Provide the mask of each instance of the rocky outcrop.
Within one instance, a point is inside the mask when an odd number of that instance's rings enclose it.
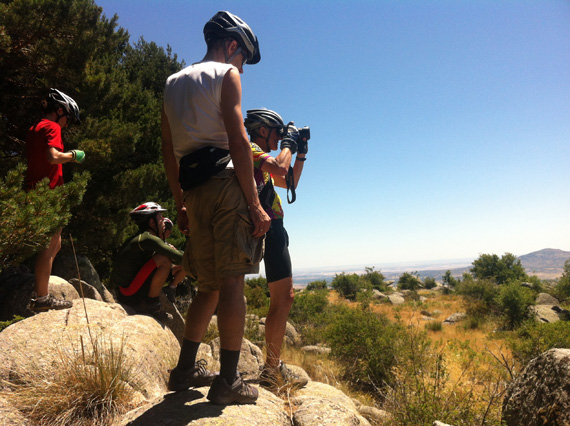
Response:
[[[213,425],[236,426],[291,426],[283,400],[271,393],[263,389],[259,389],[260,396],[256,404],[248,405],[237,405],[223,406],[210,404],[206,397],[209,388],[205,387],[182,392],[166,394],[137,409],[130,412],[121,419],[115,422],[113,426],[167,426],[171,425],[182,426],[202,426]]]
[[[136,389],[146,398],[155,397],[164,393],[168,369],[174,365],[179,351],[179,344],[171,331],[150,317],[138,315],[128,315],[121,305],[106,303],[89,299],[76,301],[71,309],[45,312],[13,324],[0,333],[0,380],[13,382],[35,371],[48,372],[59,363],[63,354],[71,357],[84,351],[88,353],[95,347],[107,347],[112,344],[115,349],[123,348],[127,364],[133,366],[132,388]]]
[[[388,296],[389,300],[393,305],[397,305],[404,304],[405,302],[405,300],[403,294],[398,292],[395,292],[389,295]]]
[[[560,318],[557,312],[553,308],[555,307],[551,305],[536,305],[530,307],[531,311],[539,322],[546,323],[552,323],[560,321]]]
[[[367,426],[371,424],[358,411],[351,399],[332,386],[316,382],[309,382],[305,388],[292,392],[287,400],[282,399],[260,387],[257,404],[247,405],[219,406],[208,403],[206,396],[209,388],[199,388],[184,392],[168,394],[130,412],[112,426],[165,426],[169,425],[186,426],[222,425],[227,426],[292,426],[335,426],[342,425]]]
[[[298,391],[291,399],[292,404],[298,407],[293,414],[293,424],[297,426],[354,425],[369,426],[370,424],[358,411],[357,407],[351,399],[339,390],[329,385],[317,382],[310,382],[306,387]]]
[[[323,355],[327,355],[331,352],[331,348],[329,347],[322,346],[316,345],[310,345],[306,346],[302,346],[301,351],[306,353]]]
[[[115,426],[138,425],[229,425],[290,426],[292,421],[298,426],[355,425],[368,426],[368,422],[351,399],[332,386],[312,381],[300,367],[288,365],[292,370],[310,380],[302,390],[291,390],[283,399],[259,387],[260,397],[255,405],[217,406],[206,401],[207,387],[176,393],[166,393],[168,370],[176,364],[180,347],[176,338],[170,329],[148,316],[130,315],[123,306],[86,298],[75,300],[72,309],[45,312],[13,324],[0,333],[0,388],[9,391],[11,385],[40,372],[47,376],[61,365],[62,355],[79,357],[85,351],[88,358],[94,344],[101,348],[112,343],[115,349],[122,348],[126,364],[132,366],[132,373],[127,380],[131,388],[136,390],[135,400],[140,407],[115,420]],[[246,379],[257,379],[264,356],[259,348],[245,340],[242,346],[239,368]],[[9,400],[0,397],[0,415],[6,425],[26,425],[26,421]],[[217,339],[200,347],[198,357],[206,360],[211,371],[219,368],[219,343]],[[370,416],[379,415],[371,408],[359,407]],[[67,292],[73,287],[61,280]]]
[[[372,292],[372,297],[374,300],[383,301],[387,301],[389,300],[388,296],[376,289],[373,289]]]
[[[536,298],[535,303],[537,305],[557,305],[559,304],[559,300],[547,293],[539,293]]]
[[[52,274],[61,277],[69,282],[73,279],[80,279],[97,289],[97,290],[106,302],[112,303],[115,301],[104,298],[110,294],[101,282],[99,275],[88,258],[80,255],[75,256],[70,252],[63,250],[58,253],[58,254],[54,260],[52,268]]]
[[[549,294],[545,293],[539,293],[535,301],[535,305],[530,308],[537,320],[544,323],[552,323],[560,321],[570,321],[570,311],[560,307],[557,299]]]
[[[534,359],[528,364],[519,377],[512,382],[507,389],[503,402],[503,410],[502,414],[503,420],[507,426],[531,426],[554,425],[565,425],[570,424],[570,349],[551,349]]]
[[[443,321],[444,326],[445,325],[449,325],[454,324],[463,320],[467,317],[466,313],[460,312],[451,315]]]

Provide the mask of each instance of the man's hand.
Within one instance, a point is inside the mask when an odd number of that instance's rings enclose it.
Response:
[[[304,139],[297,141],[298,150],[297,148],[297,153],[300,154],[307,154],[308,152],[308,141]]]
[[[186,208],[182,206],[182,209],[177,212],[177,225],[179,229],[182,234],[187,236],[189,233],[188,218],[186,212]]]
[[[289,125],[288,127],[288,131],[286,135],[281,142],[280,149],[289,148],[292,154],[295,154],[297,151],[299,137],[299,133],[296,127]]]
[[[267,233],[271,225],[271,220],[267,214],[260,205],[258,208],[250,210],[250,215],[254,223],[254,229],[252,233],[253,237],[260,238],[266,233]]]
[[[72,161],[76,162],[77,163],[81,163],[84,161],[85,157],[85,152],[81,150],[71,150],[70,152],[72,155]]]

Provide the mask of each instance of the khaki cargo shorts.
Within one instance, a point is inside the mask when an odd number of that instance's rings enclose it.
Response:
[[[189,237],[184,255],[183,265],[186,272],[198,280],[199,291],[210,292],[219,290],[218,279],[222,277],[259,273],[259,264],[263,256],[264,239],[251,237],[254,225],[250,217],[247,203],[233,169],[226,169],[209,179],[198,187],[185,191],[183,197],[189,221]]]

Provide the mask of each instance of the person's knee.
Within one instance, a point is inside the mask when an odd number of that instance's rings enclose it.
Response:
[[[157,268],[171,268],[172,264],[172,261],[167,257],[161,254],[157,254],[153,256],[153,260],[154,260],[157,266]]]
[[[293,278],[289,277],[269,284],[270,292],[271,304],[280,309],[285,309],[289,310],[294,302],[294,290],[292,284],[292,279]]]

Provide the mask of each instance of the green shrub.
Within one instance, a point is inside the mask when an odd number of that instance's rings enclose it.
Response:
[[[555,293],[558,299],[562,301],[566,301],[566,300],[570,299],[570,260],[567,260],[564,265],[564,272],[562,276],[559,280],[555,287]]]
[[[421,287],[421,282],[417,273],[411,274],[413,273],[405,272],[398,278],[398,289],[403,290],[410,290],[415,291]]]
[[[497,304],[504,320],[505,327],[510,330],[517,328],[524,321],[531,316],[530,307],[533,303],[534,297],[532,290],[521,286],[518,282],[513,282],[508,284],[501,286],[497,297]]]
[[[316,290],[320,290],[327,289],[327,281],[325,280],[317,280],[309,283],[307,285],[305,289],[308,291]]]
[[[435,278],[431,277],[426,277],[423,282],[423,287],[426,289],[432,289],[436,287],[437,285]]]
[[[365,289],[371,289],[372,287],[371,283],[363,279],[357,274],[352,274],[348,275],[344,273],[339,274],[335,274],[331,284],[332,289],[336,290],[341,296],[350,300],[355,300],[358,292]]]
[[[442,331],[443,326],[441,321],[430,321],[425,324],[426,331],[427,330],[437,332]]]
[[[0,321],[0,331],[4,330],[4,329],[13,324],[24,319],[23,317],[15,315],[11,320],[4,321]]]
[[[445,287],[448,288],[454,288],[459,284],[460,280],[456,279],[452,274],[450,270],[447,270],[443,276],[442,275],[442,280]]]
[[[331,348],[331,355],[342,363],[345,378],[355,385],[360,385],[364,387],[382,386],[386,382],[390,382],[392,369],[395,364],[399,344],[400,334],[405,332],[402,327],[389,321],[386,317],[378,315],[370,311],[359,308],[354,309],[342,305],[331,319],[326,331],[327,342]]]
[[[509,346],[516,360],[520,362],[522,368],[532,359],[552,348],[570,348],[570,322],[560,321],[553,323],[539,323],[530,321],[523,324],[516,332],[513,336],[508,339]]]
[[[496,314],[498,311],[498,307],[496,302],[496,298],[499,292],[499,288],[492,280],[475,280],[471,278],[465,279],[457,286],[457,293],[463,296],[466,307],[466,313],[471,316],[480,317],[484,317],[491,314]]]
[[[307,344],[313,344],[322,343],[324,339],[323,330],[328,322],[328,318],[335,309],[330,304],[328,300],[328,290],[316,290],[314,291],[307,291],[296,294],[294,301],[289,314],[289,320],[295,324],[302,337],[303,341]]]
[[[498,284],[505,284],[509,282],[517,280],[521,281],[529,279],[519,259],[514,255],[510,253],[506,253],[500,258],[495,254],[483,254],[472,263],[471,273],[478,279],[488,279],[493,281]]]
[[[66,225],[71,217],[71,209],[81,203],[89,178],[89,173],[78,174],[74,181],[50,190],[47,179],[42,180],[35,189],[27,192],[23,190],[23,177],[25,173],[25,166],[21,164],[14,169],[9,171],[6,176],[0,183],[0,244],[0,269],[13,264],[18,264],[30,257],[47,246],[55,232]]]
[[[245,286],[244,291],[245,296],[247,300],[248,313],[257,315],[260,317],[264,317],[267,315],[269,307],[270,299],[266,294],[262,287],[253,287]]]
[[[379,271],[375,271],[373,267],[365,267],[365,274],[360,276],[365,280],[370,283],[373,289],[376,289],[380,291],[387,291],[388,285],[384,282],[385,276]]]

